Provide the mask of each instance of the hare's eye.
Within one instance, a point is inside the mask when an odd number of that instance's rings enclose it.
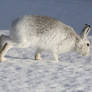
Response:
[[[89,46],[89,43],[87,43],[87,46]]]

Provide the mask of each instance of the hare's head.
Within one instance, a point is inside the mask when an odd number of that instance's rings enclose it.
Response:
[[[79,39],[77,39],[76,48],[77,52],[78,52],[83,56],[89,56],[90,52],[90,42],[87,37],[90,30],[91,30],[90,25],[86,24],[85,25],[85,26],[82,32],[81,31],[81,35]]]

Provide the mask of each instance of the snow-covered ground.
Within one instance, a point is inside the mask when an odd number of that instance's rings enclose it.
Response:
[[[58,64],[54,63],[53,59],[50,53],[46,52],[43,53],[42,56],[44,60],[42,61],[35,61],[34,59],[34,55],[35,49],[31,48],[23,49],[13,48],[9,50],[6,56],[7,60],[4,62],[0,63],[0,92],[92,92],[92,51],[89,57],[83,57],[79,55],[74,52],[63,54],[59,56],[59,62]],[[0,32],[0,36],[2,33],[7,34],[8,34],[8,31],[1,30]],[[92,37],[90,36],[89,38],[92,43]],[[91,45],[91,50],[92,50],[92,46]]]

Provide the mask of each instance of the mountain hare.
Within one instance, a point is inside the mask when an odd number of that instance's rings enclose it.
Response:
[[[25,16],[15,19],[12,23],[10,29],[10,34],[9,36],[3,35],[0,36],[0,46],[1,44],[0,53],[0,61],[3,61],[3,58],[6,53],[8,50],[9,49],[13,47],[24,48],[31,47],[29,46],[37,48],[37,50],[35,54],[35,60],[41,60],[41,58],[40,54],[43,50],[47,50],[52,52],[54,57],[55,61],[58,62],[58,54],[67,52],[72,51],[76,51],[80,53],[80,54],[84,56],[88,56],[90,52],[90,43],[88,39],[87,38],[88,34],[90,30],[90,25],[86,24],[80,36],[75,32],[73,28],[67,25],[66,25],[60,21],[54,18],[53,18],[46,16]]]

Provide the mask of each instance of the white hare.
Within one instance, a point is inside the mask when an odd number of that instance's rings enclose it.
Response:
[[[90,26],[86,24],[80,36],[75,32],[73,28],[67,25],[66,25],[60,21],[54,18],[53,18],[46,16],[22,16],[24,17],[20,17],[14,20],[12,23],[9,32],[10,30],[10,34],[9,36],[1,35],[0,38],[0,43],[1,47],[0,54],[0,61],[3,61],[3,58],[6,53],[8,50],[9,49],[13,47],[24,48],[31,47],[29,46],[37,48],[37,50],[35,54],[35,59],[37,60],[41,60],[41,58],[40,54],[43,50],[47,50],[52,52],[54,57],[55,61],[58,61],[58,54],[67,52],[72,51],[76,51],[80,53],[81,55],[85,55],[85,56],[89,55],[90,51],[90,43],[88,39],[87,38],[88,34],[90,30]]]

